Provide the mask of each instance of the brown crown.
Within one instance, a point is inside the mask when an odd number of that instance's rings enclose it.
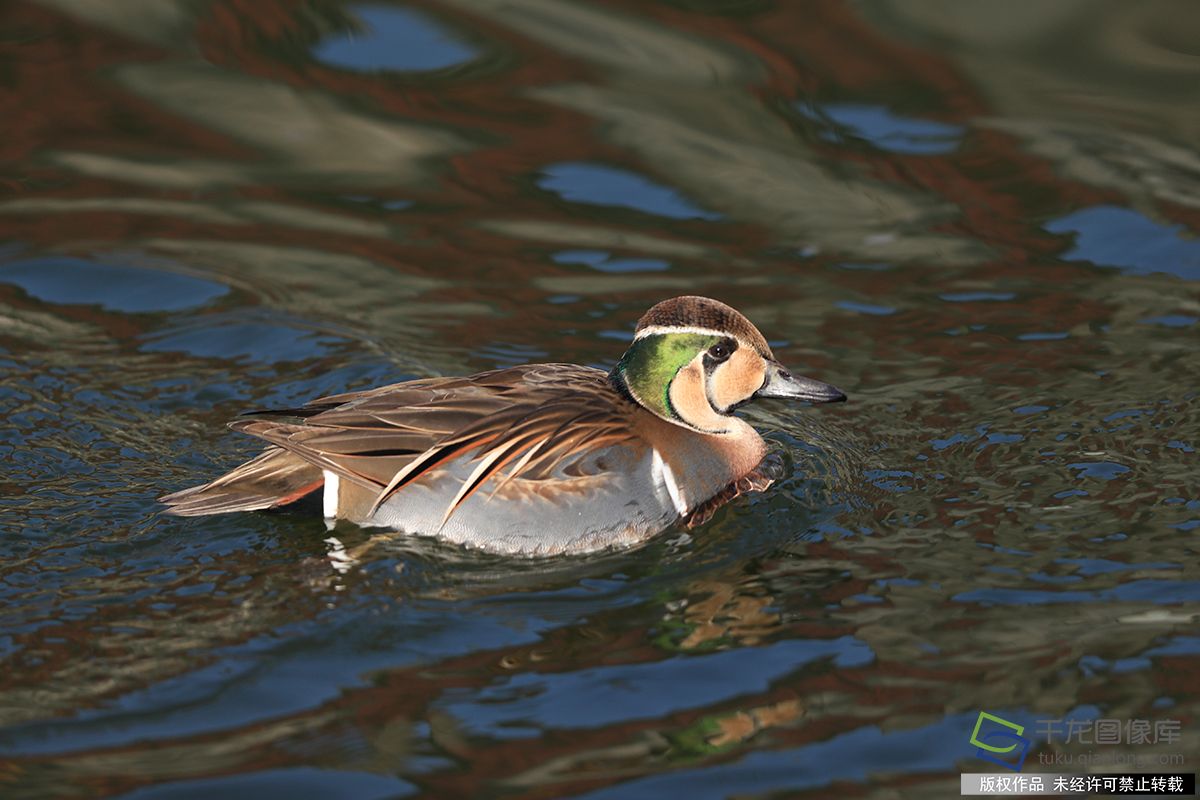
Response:
[[[636,328],[637,332],[651,326],[678,327],[697,327],[726,332],[753,346],[763,357],[774,358],[764,337],[748,319],[735,309],[719,301],[699,296],[680,296],[663,301],[650,308],[640,319]]]

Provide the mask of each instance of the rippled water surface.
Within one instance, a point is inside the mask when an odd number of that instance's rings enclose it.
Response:
[[[1192,2],[1023,4],[902,2],[432,0],[407,4],[219,0],[13,0],[0,6],[0,604],[0,796],[30,797],[253,798],[518,797],[957,797],[959,773],[985,767],[966,740],[981,709],[1031,727],[1042,719],[1178,721],[1176,742],[1099,747],[1036,736],[1032,754],[1176,755],[1191,773],[1200,758],[1200,403],[1200,9]],[[239,412],[412,377],[456,374],[540,360],[611,366],[647,306],[680,292],[715,295],[749,314],[787,364],[846,389],[851,403],[814,409],[762,404],[746,413],[788,459],[790,475],[769,493],[733,504],[689,537],[670,532],[637,551],[550,562],[512,562],[291,513],[165,518],[154,498],[214,476],[257,450],[222,424]]]

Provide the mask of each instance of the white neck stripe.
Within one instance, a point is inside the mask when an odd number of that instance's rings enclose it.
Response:
[[[647,336],[677,334],[696,334],[723,338],[732,337],[730,333],[712,329],[690,326],[647,326],[635,334],[634,341],[638,340]]]

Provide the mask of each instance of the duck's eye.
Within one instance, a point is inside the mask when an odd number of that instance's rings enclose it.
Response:
[[[720,362],[728,359],[734,350],[735,344],[729,340],[722,340],[708,349],[707,354],[708,358],[715,362]]]

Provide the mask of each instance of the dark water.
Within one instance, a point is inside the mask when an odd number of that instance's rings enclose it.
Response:
[[[959,772],[985,770],[967,739],[981,709],[1025,725],[1035,741],[1026,771],[1087,771],[1033,766],[1039,754],[1161,757],[1191,773],[1200,758],[1200,403],[1200,10],[1192,2],[1027,4],[890,2],[445,0],[403,6],[314,2],[13,0],[0,6],[0,608],[0,790],[2,797],[534,797],[957,797]],[[550,359],[610,366],[645,307],[690,291],[720,297],[755,319],[785,362],[846,389],[853,402],[825,408],[760,407],[749,415],[790,458],[791,476],[769,494],[732,506],[690,537],[667,534],[637,552],[547,563],[510,562],[289,514],[163,518],[154,497],[213,476],[256,450],[222,424],[241,411],[389,381]],[[1094,745],[1048,738],[1038,720],[1178,722],[1175,741]]]

